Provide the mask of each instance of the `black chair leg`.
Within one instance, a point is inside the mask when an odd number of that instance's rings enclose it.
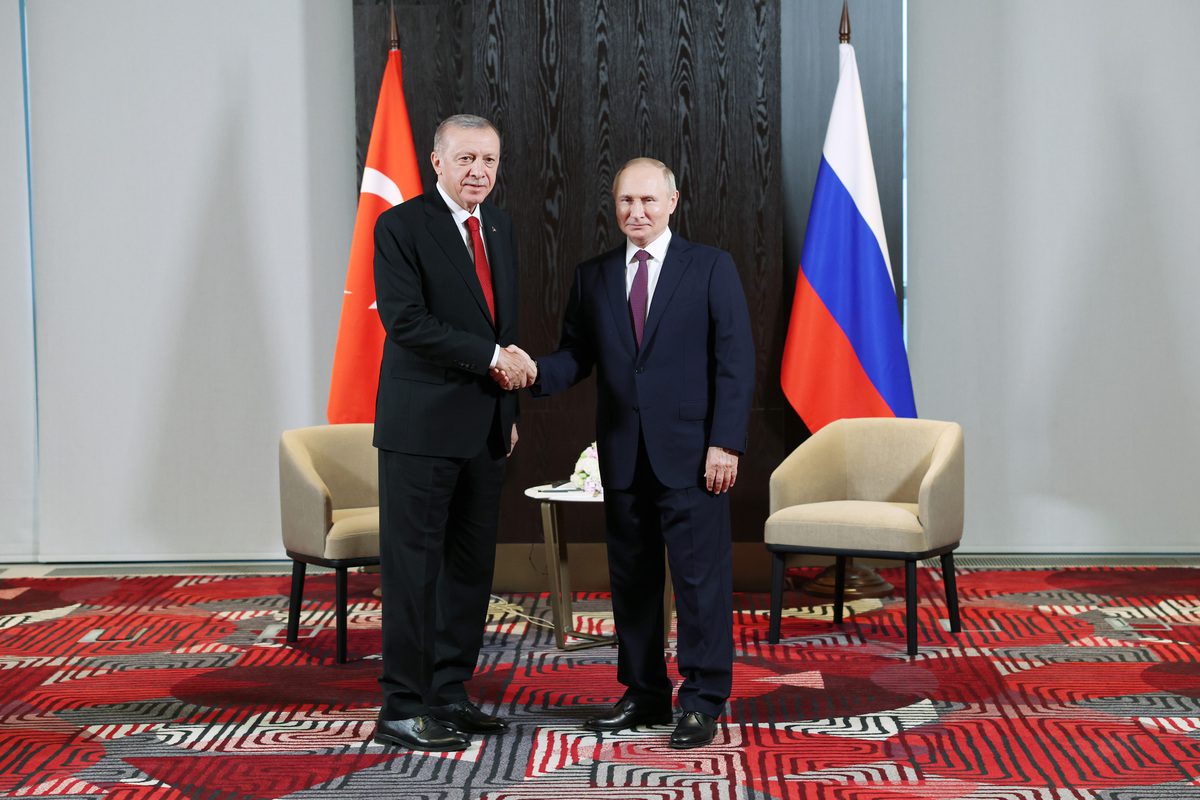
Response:
[[[780,553],[773,553],[769,626],[768,635],[768,643],[773,644],[778,644],[780,639],[783,592],[785,565],[785,556]]]
[[[291,643],[296,642],[298,635],[300,609],[305,579],[306,563],[294,560],[293,565],[288,614],[287,633],[287,641]]]
[[[961,633],[961,625],[953,557],[953,552],[941,555],[941,564],[943,576],[943,581],[949,615],[951,633]]]
[[[917,655],[917,564],[915,560],[905,560],[906,580],[905,592],[906,598],[906,621],[907,653],[910,657]]]
[[[337,663],[347,663],[347,610],[348,580],[346,567],[337,567],[336,571],[335,598],[336,610],[336,657]]]
[[[845,594],[845,580],[847,560],[846,556],[839,555],[835,557],[835,582],[834,611],[833,622],[837,625],[841,625],[843,621],[843,614]]]

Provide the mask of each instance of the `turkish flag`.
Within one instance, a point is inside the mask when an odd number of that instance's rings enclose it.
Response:
[[[403,91],[400,49],[391,49],[385,68],[365,163],[344,292],[342,310],[333,366],[327,414],[329,423],[358,423],[374,421],[379,372],[385,333],[377,311],[373,276],[374,228],[379,214],[394,206],[423,192],[409,117]]]

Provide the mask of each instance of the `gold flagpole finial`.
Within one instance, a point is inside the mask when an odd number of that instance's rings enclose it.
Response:
[[[850,19],[848,9],[848,0],[844,0],[839,30],[839,43],[850,43],[851,33]]]

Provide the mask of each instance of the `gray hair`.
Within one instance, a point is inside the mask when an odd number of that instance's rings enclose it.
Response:
[[[466,129],[490,129],[499,136],[499,131],[488,119],[479,116],[467,114],[457,114],[446,118],[438,126],[435,132],[433,150],[441,154],[446,130],[452,127]]]
[[[637,157],[626,162],[617,172],[613,179],[612,192],[615,197],[619,180],[623,172],[631,167],[645,165],[660,169],[667,184],[669,194],[674,194],[677,190],[676,179],[671,169],[664,163],[656,159],[648,157]]]

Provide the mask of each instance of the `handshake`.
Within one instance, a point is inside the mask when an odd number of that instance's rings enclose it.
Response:
[[[537,364],[523,349],[511,344],[500,350],[496,365],[489,370],[490,375],[504,390],[518,390],[532,385],[537,377]]]

